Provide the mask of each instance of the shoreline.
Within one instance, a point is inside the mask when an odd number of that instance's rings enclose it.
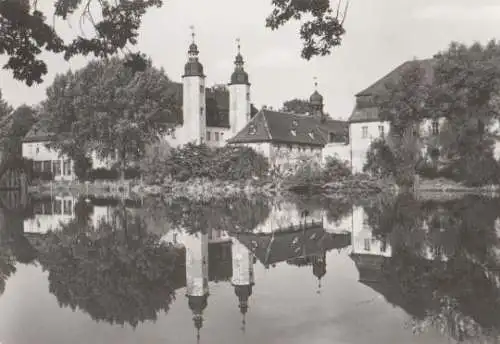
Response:
[[[183,182],[171,181],[162,185],[153,185],[143,184],[138,181],[103,181],[88,183],[59,181],[47,182],[29,186],[28,193],[41,196],[54,194],[89,195],[107,198],[161,196],[169,198],[185,197],[195,200],[203,199],[222,198],[241,195],[248,197],[256,196],[269,197],[283,196],[287,194],[294,194],[298,196],[308,196],[312,195],[330,197],[375,195],[385,193],[396,194],[400,191],[396,184],[385,181],[372,179],[363,180],[349,179],[327,183],[291,184],[277,180],[262,180],[256,179],[237,181],[226,181],[202,179],[196,179]],[[418,198],[441,198],[460,197],[468,195],[475,195],[493,197],[500,197],[500,186],[468,187],[448,181],[438,180],[422,180],[413,192]]]

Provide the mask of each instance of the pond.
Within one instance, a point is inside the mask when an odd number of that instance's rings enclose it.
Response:
[[[50,197],[25,199],[11,194],[2,194],[0,217],[0,340],[1,344],[114,343],[318,343],[498,343],[500,326],[500,201],[471,197],[450,201],[421,201],[409,195],[358,201],[314,198],[266,199],[231,198],[205,203],[185,199],[167,200],[159,198],[120,200],[77,197],[62,194]]]

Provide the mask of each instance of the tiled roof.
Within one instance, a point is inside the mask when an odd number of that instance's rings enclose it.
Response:
[[[232,143],[271,142],[277,143],[310,145],[315,146],[325,146],[325,142],[323,134],[318,128],[319,122],[314,117],[306,115],[300,115],[289,113],[272,111],[265,109],[261,109],[255,116],[239,133],[227,142]]]
[[[330,119],[332,118],[327,118],[325,122],[321,123],[318,119],[318,126],[319,130],[322,134],[325,142],[330,142],[329,138],[330,133],[333,133],[334,138],[334,142],[343,143],[349,143],[349,123],[345,121],[336,120]]]
[[[350,243],[350,234],[332,234],[325,231],[322,226],[315,226],[308,229],[300,229],[293,231],[282,231],[273,233],[242,233],[237,235],[238,240],[249,249],[264,266],[266,266],[296,258],[320,254],[330,250],[347,247]]]
[[[363,122],[380,121],[378,108],[373,103],[373,96],[382,95],[388,91],[386,85],[397,82],[408,69],[415,66],[419,66],[425,70],[425,74],[431,81],[433,76],[434,59],[424,59],[422,60],[415,60],[407,61],[397,67],[389,73],[378,80],[370,86],[362,91],[356,94],[356,105],[348,121],[352,123],[355,122]]]
[[[42,119],[35,123],[26,135],[23,140],[23,142],[39,142],[50,141],[51,139],[51,135],[47,129],[47,122],[43,119]]]

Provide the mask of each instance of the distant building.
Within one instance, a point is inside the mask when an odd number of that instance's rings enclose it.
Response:
[[[424,59],[407,61],[402,64],[364,90],[356,94],[356,103],[353,111],[349,119],[349,131],[351,158],[351,163],[353,172],[361,172],[366,161],[366,155],[372,142],[378,138],[384,138],[389,132],[391,124],[387,121],[381,121],[379,108],[373,98],[386,94],[388,92],[386,86],[389,83],[393,83],[398,81],[406,71],[417,66],[421,68],[425,71],[424,77],[432,82],[434,75],[434,71],[435,59]],[[429,154],[428,149],[432,145],[429,145],[439,133],[446,121],[444,118],[429,118],[422,121],[415,130],[415,134],[422,139],[421,154],[426,157]],[[495,138],[494,153],[497,160],[500,156],[500,140]],[[491,128],[486,128],[489,132],[493,132],[499,129],[499,123],[495,122]]]

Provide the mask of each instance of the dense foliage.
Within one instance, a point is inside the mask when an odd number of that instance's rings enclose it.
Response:
[[[159,237],[148,232],[140,218],[131,214],[129,210],[119,207],[113,214],[113,219],[103,220],[93,226],[89,223],[88,212],[81,211],[75,220],[65,226],[59,231],[46,233],[38,248],[40,252],[39,260],[42,266],[49,274],[50,291],[56,296],[60,304],[74,309],[78,308],[86,312],[96,321],[104,321],[114,324],[129,324],[134,327],[145,320],[155,320],[159,311],[167,311],[175,295],[173,274],[178,254],[173,248],[161,242]]]
[[[1,0],[0,5],[0,54],[9,56],[8,61],[4,68],[12,70],[14,78],[23,81],[28,85],[43,82],[42,78],[47,72],[47,66],[41,56],[45,53],[62,54],[67,61],[75,56],[92,54],[100,58],[107,58],[137,44],[140,29],[143,17],[150,8],[163,6],[163,0],[126,0],[114,1],[102,0],[98,1],[68,0],[54,0],[49,2],[54,5],[53,16],[47,4],[28,0]],[[328,0],[307,1],[303,0],[272,0],[273,11],[266,20],[266,26],[274,30],[291,21],[300,20],[307,16],[311,18],[302,22],[300,36],[303,42],[302,56],[307,59],[317,55],[328,55],[332,48],[339,45],[345,32],[343,25],[346,13],[339,14],[339,9],[334,13]],[[84,31],[65,41],[56,25],[56,18],[66,20],[76,16],[76,12],[80,13],[80,26],[86,19],[93,29]],[[124,63],[135,70],[144,70],[148,64],[144,56],[140,53],[129,53]],[[98,18],[91,13],[96,10],[99,14]]]
[[[323,166],[316,162],[305,159],[300,163],[294,173],[287,178],[287,183],[305,185],[312,184],[320,184],[342,180],[353,176],[350,169],[346,162],[341,161],[335,157],[327,157],[325,165]]]
[[[250,148],[242,147],[226,146],[214,149],[204,145],[188,144],[182,147],[172,149],[157,159],[151,160],[151,165],[142,165],[144,175],[146,180],[157,182],[162,182],[169,178],[178,181],[186,181],[193,178],[203,178],[223,180],[235,180],[248,179],[252,177],[263,177],[267,175],[269,169],[269,165],[267,159]]]
[[[148,145],[158,141],[171,126],[172,117],[179,109],[174,99],[170,81],[163,71],[155,68],[148,62],[147,68],[143,71],[135,73],[123,66],[123,61],[117,58],[113,58],[107,61],[93,61],[80,70],[57,76],[53,84],[47,89],[47,99],[43,102],[44,118],[47,131],[54,133],[54,142],[50,145],[71,157],[87,156],[94,151],[99,158],[109,158],[117,162],[122,175],[131,161],[138,160],[143,156]]]
[[[498,201],[471,197],[446,202],[418,201],[409,194],[402,194],[395,199],[378,202],[364,208],[368,215],[368,221],[376,237],[387,242],[391,248],[392,255],[381,264],[378,283],[389,301],[401,307],[414,318],[414,330],[419,331],[434,326],[444,333],[461,342],[476,339],[481,336],[493,338],[500,333],[498,306],[500,291],[495,280],[498,276],[498,260],[497,255],[500,245],[496,232]]]

